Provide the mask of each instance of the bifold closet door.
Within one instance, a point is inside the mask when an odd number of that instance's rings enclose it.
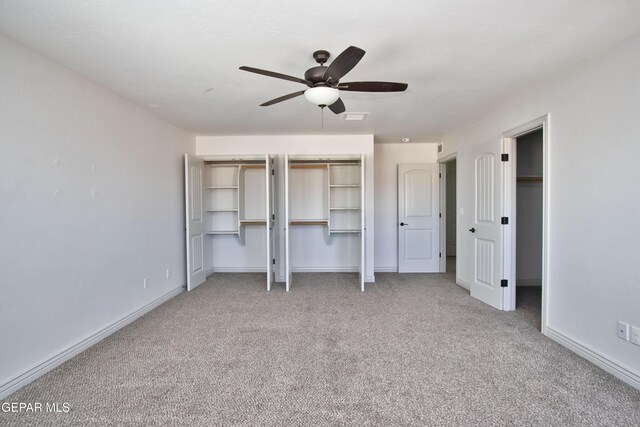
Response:
[[[194,156],[185,154],[185,184],[186,234],[187,290],[191,290],[203,283],[206,279],[206,271],[204,267],[204,253],[205,227],[203,203],[203,189],[204,161]]]
[[[361,154],[360,165],[360,205],[360,212],[361,216],[360,225],[360,281],[361,291],[364,292],[365,274],[365,263],[366,259],[365,254],[365,248],[366,238],[365,234],[366,230],[365,223],[366,214],[365,195],[365,154]]]
[[[284,244],[285,248],[285,269],[286,291],[289,293],[291,282],[290,251],[290,235],[289,231],[290,225],[289,198],[289,157],[285,153],[284,160],[284,179],[284,185],[285,217],[284,221],[285,227],[285,240]]]
[[[273,170],[270,156],[267,154],[265,157],[265,192],[266,190],[265,199],[266,201],[265,206],[266,210],[265,214],[266,222],[266,234],[265,232],[266,240],[266,253],[267,291],[271,290],[273,278],[273,223],[272,212],[273,214],[272,205],[272,172]]]

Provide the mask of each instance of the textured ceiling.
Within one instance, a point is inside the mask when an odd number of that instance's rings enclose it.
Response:
[[[480,1],[458,0],[370,1],[361,0],[309,2],[286,0],[271,1],[153,0],[39,0],[0,0],[0,31],[60,63],[108,87],[184,129],[203,135],[260,134],[374,133],[377,142],[396,142],[405,135],[415,141],[437,141],[445,133],[481,116],[486,109],[566,67],[586,59],[640,30],[640,1],[624,0],[490,0]],[[239,71],[238,66],[247,65],[302,77],[305,70],[315,64],[310,54],[316,49],[328,49],[334,57],[350,44],[368,51],[361,62],[343,81],[385,80],[409,83],[409,88],[405,93],[387,94],[342,93],[348,112],[369,112],[365,122],[348,122],[326,110],[322,129],[320,110],[301,97],[269,107],[258,107],[264,101],[305,88],[298,84]]]

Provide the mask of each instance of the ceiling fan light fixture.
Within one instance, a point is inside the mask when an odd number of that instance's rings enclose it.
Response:
[[[337,89],[325,86],[319,86],[307,89],[304,93],[305,98],[311,103],[315,105],[322,106],[329,106],[335,103],[339,99],[340,95],[340,91]]]

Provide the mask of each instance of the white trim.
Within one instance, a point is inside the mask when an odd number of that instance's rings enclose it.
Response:
[[[545,335],[554,341],[584,358],[633,387],[640,390],[640,375],[609,359],[603,355],[583,344],[567,336],[562,333],[547,326]]]
[[[185,284],[172,290],[160,297],[128,315],[96,332],[75,344],[65,349],[35,366],[22,373],[0,386],[0,399],[4,399],[11,394],[62,364],[127,325],[131,323],[170,299],[185,291],[187,285]]]
[[[438,163],[442,163],[447,162],[451,160],[456,159],[458,155],[458,153],[456,150],[455,152],[442,156],[438,156],[437,161]]]
[[[470,291],[471,287],[470,284],[462,279],[458,278],[456,281],[456,284],[469,291]]]
[[[398,270],[397,266],[391,266],[389,267],[375,267],[374,270],[375,272],[388,273],[396,273],[399,271]]]
[[[365,279],[365,283],[375,283],[375,275],[370,275],[372,276],[366,276]]]
[[[268,268],[263,267],[215,267],[210,271],[213,273],[266,273]]]
[[[352,267],[291,267],[291,271],[295,273],[313,273],[318,272],[322,273],[331,272],[359,272],[360,270],[358,266],[354,266]]]
[[[548,277],[550,254],[548,245],[550,236],[549,219],[550,208],[549,203],[550,180],[549,155],[550,115],[546,114],[542,116],[502,133],[503,141],[503,153],[510,154],[510,162],[503,167],[502,187],[503,191],[503,215],[511,218],[508,226],[504,228],[505,237],[504,241],[510,243],[503,246],[503,277],[508,279],[509,283],[516,284],[516,237],[515,230],[516,218],[513,214],[516,210],[516,200],[515,193],[516,189],[515,170],[516,149],[514,141],[517,137],[535,130],[542,128],[543,132],[543,214],[542,225],[543,229],[542,244],[542,273],[541,284],[542,288],[541,327],[542,333],[546,332],[548,317],[548,309],[549,281]],[[515,310],[516,286],[510,286],[504,289],[503,298],[503,310]]]
[[[439,219],[440,235],[439,250],[440,254],[439,271],[441,273],[446,273],[446,238],[447,240],[446,231],[446,221],[447,209],[446,198],[447,184],[446,180],[447,170],[447,164],[439,161],[439,201]]]

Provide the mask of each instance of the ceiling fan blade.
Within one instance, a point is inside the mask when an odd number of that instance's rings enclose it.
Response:
[[[366,81],[361,82],[349,82],[341,83],[336,87],[340,90],[348,91],[369,92],[399,92],[407,90],[408,85],[404,83],[386,82]]]
[[[312,83],[300,78],[279,73],[260,69],[246,66],[242,66],[238,69],[242,70],[271,77],[287,80],[304,84],[310,87],[313,86]]]
[[[304,94],[305,91],[299,91],[293,93],[276,98],[266,102],[260,105],[261,106],[268,106],[281,102],[291,99]]]
[[[338,100],[329,106],[327,107],[335,114],[339,114],[345,112],[346,110],[345,106],[343,102],[339,97]]]
[[[361,60],[365,53],[365,51],[359,48],[352,46],[350,46],[334,59],[325,72],[324,77],[324,81],[332,80],[333,81],[337,81],[349,72]]]

